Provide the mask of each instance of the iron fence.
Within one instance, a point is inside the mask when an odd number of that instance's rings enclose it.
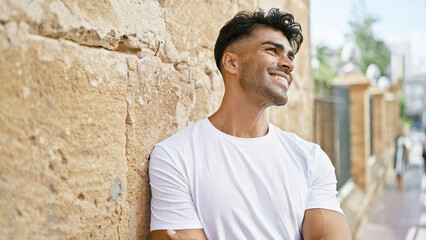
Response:
[[[339,189],[351,178],[350,167],[350,131],[349,126],[350,122],[349,111],[349,91],[347,87],[339,86],[333,86],[331,95],[324,95],[316,94],[315,99],[314,132],[314,141],[320,145],[332,162],[336,170],[336,176],[338,181],[337,188]]]

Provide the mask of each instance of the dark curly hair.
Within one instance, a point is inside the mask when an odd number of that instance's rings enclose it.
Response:
[[[303,40],[301,25],[294,21],[293,15],[289,13],[283,12],[276,8],[271,8],[267,14],[262,9],[253,12],[247,11],[242,11],[238,13],[222,27],[216,42],[214,52],[216,64],[219,70],[221,71],[220,63],[226,48],[238,40],[249,36],[256,27],[263,26],[267,26],[280,31],[286,36],[294,52],[297,53]]]

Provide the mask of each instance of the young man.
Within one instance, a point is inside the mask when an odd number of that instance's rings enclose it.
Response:
[[[336,180],[333,167],[329,159],[318,145],[305,141],[294,134],[283,131],[268,122],[266,110],[269,106],[286,104],[288,100],[287,92],[293,80],[294,58],[302,41],[301,26],[294,21],[291,14],[281,12],[277,9],[271,9],[267,15],[261,11],[253,12],[240,12],[221,29],[215,48],[216,63],[223,76],[225,87],[225,92],[222,103],[218,111],[208,118],[201,120],[155,146],[151,155],[149,171],[152,192],[151,211],[151,221],[152,239],[303,239],[352,239],[343,214],[336,199]]]

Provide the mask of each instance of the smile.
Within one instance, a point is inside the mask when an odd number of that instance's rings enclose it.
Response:
[[[287,88],[288,88],[289,84],[288,79],[283,76],[278,75],[274,74],[269,74],[278,80],[284,82]]]

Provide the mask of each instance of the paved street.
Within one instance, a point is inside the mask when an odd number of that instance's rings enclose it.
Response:
[[[404,191],[397,190],[396,181],[394,174],[387,180],[387,185],[381,197],[373,211],[369,222],[365,228],[361,240],[375,240],[379,239],[386,240],[426,240],[426,176],[423,169],[422,148],[421,142],[423,138],[420,133],[410,133],[410,139],[412,140],[413,146],[410,156],[410,170],[405,174],[404,181]]]

